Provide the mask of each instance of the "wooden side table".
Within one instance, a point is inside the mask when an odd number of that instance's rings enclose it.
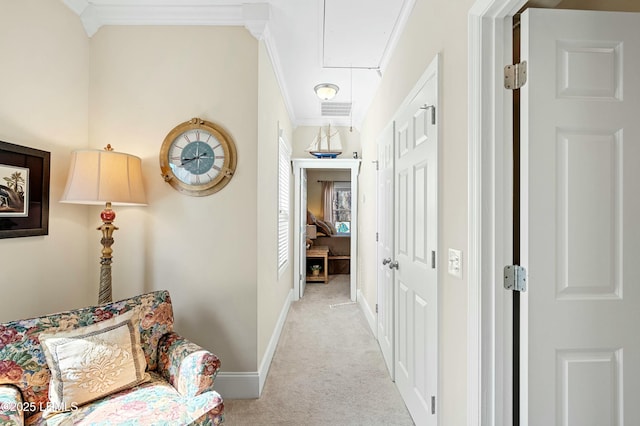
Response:
[[[307,250],[306,255],[307,261],[310,259],[323,259],[323,270],[321,274],[317,276],[315,276],[308,274],[306,278],[307,282],[324,282],[326,285],[328,282],[328,256],[329,250],[327,246],[313,246]]]

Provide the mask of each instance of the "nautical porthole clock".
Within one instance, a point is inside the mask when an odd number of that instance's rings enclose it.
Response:
[[[192,196],[205,196],[217,192],[229,183],[235,171],[237,160],[236,148],[233,139],[224,129],[214,123],[198,118],[194,118],[189,121],[180,124],[170,131],[162,144],[159,157],[162,176],[171,186],[180,192]]]

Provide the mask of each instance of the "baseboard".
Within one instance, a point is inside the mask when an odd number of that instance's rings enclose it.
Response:
[[[293,298],[293,288],[286,299],[259,368],[259,372],[220,372],[217,376],[215,382],[215,390],[225,399],[254,399],[259,398],[262,392],[275,351]]]
[[[291,289],[282,308],[273,333],[265,352],[259,370],[259,385],[258,394],[261,395],[275,351],[281,335],[294,294],[294,290]]]
[[[258,372],[219,372],[215,380],[214,389],[221,395],[223,399],[255,399],[259,397],[259,376]]]
[[[357,299],[360,306],[363,312],[371,330],[373,334],[377,339],[377,334],[376,315],[372,309],[371,309],[366,300],[360,289],[358,289],[357,294]]]

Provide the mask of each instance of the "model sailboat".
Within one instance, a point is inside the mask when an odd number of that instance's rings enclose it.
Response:
[[[330,124],[326,129],[322,127],[319,128],[318,133],[314,138],[306,151],[317,158],[335,158],[342,153],[342,147],[339,132],[331,129]]]

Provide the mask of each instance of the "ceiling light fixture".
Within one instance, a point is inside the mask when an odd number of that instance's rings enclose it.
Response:
[[[328,83],[323,83],[315,86],[314,90],[317,96],[321,99],[326,101],[330,100],[335,97],[339,90],[339,88],[337,85]]]

